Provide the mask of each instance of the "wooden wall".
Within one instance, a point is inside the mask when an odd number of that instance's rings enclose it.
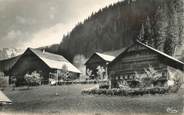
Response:
[[[12,68],[19,58],[21,56],[17,56],[9,59],[1,60],[0,63],[0,71],[1,71],[5,73],[5,75],[9,75],[9,72],[11,68]]]
[[[87,61],[86,66],[86,72],[87,70],[87,69],[92,70],[92,74],[95,76],[90,76],[91,79],[96,79],[97,75],[97,67],[100,66],[104,68],[105,70],[106,66],[106,61],[105,61],[100,57],[98,55],[94,54],[94,55],[90,57],[91,58]],[[87,75],[87,72],[86,73]]]
[[[146,71],[143,70],[146,68],[152,67],[156,70],[162,73],[166,80],[167,78],[167,66],[161,62],[157,54],[154,52],[146,48],[139,45],[134,45],[134,46],[129,48],[125,53],[120,55],[111,65],[110,63],[109,70],[109,75],[112,81],[113,79],[113,81],[125,79],[126,80],[131,80],[135,79],[135,72],[139,73],[137,74],[142,74]]]
[[[34,54],[30,51],[27,52],[22,55],[22,56],[17,62],[14,66],[11,71],[11,76],[15,76],[17,79],[18,80],[24,84],[25,80],[24,82],[24,75],[27,73],[33,73],[31,72],[36,71],[42,74],[40,75],[43,76],[44,80],[44,81],[48,80],[49,76],[49,72],[52,71],[47,65],[43,62]]]

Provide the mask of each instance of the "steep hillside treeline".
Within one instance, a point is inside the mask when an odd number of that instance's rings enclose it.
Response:
[[[183,8],[182,10],[181,5],[182,0],[125,0],[125,1],[114,4],[100,10],[96,13],[94,13],[87,19],[83,23],[79,23],[70,33],[63,37],[63,39],[59,46],[57,54],[58,53],[63,55],[67,58],[72,61],[73,57],[78,54],[82,54],[88,57],[89,56],[96,51],[104,51],[113,50],[129,46],[134,40],[138,38],[144,42],[153,46],[171,55],[172,55],[174,47],[182,42],[183,30],[183,24],[182,20],[183,16]]]
[[[176,52],[182,48],[182,44],[184,32],[184,7],[183,9],[184,4],[183,0],[169,0],[167,1],[166,1],[158,7],[153,15],[147,17],[146,21],[142,24],[140,32],[138,38],[140,40],[146,44],[147,44],[170,55],[174,55],[179,54]]]

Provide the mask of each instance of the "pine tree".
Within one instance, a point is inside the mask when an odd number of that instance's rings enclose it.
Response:
[[[153,41],[151,40],[153,40],[152,37],[152,31],[151,26],[150,19],[148,16],[144,25],[142,24],[140,32],[138,38],[142,43],[152,46]]]
[[[169,55],[173,55],[173,49],[172,51],[173,47],[172,49],[173,45],[172,44],[173,42],[171,38],[167,38],[167,39],[164,44],[164,52]]]
[[[178,35],[179,35],[178,31],[179,29],[177,23],[177,14],[176,10],[174,6],[174,1],[173,3],[172,1],[168,3],[168,24],[166,32],[167,32],[166,35],[166,41],[164,47],[164,52],[168,54],[169,55],[174,55],[176,46],[178,42]]]
[[[179,29],[179,39],[178,43],[181,44],[182,44],[184,36],[184,0],[174,0],[174,6],[177,14],[175,15],[177,15],[178,25],[177,25]]]
[[[183,45],[184,31],[184,1],[182,0],[173,0],[174,2],[174,7],[176,10],[177,14],[175,15],[177,15],[177,19],[178,23],[177,22],[178,26],[177,24],[178,30],[178,42],[177,42],[175,55],[181,55],[182,53],[183,47],[184,43]]]
[[[151,18],[147,17],[146,20],[144,28],[144,40],[145,42],[144,43],[148,45],[152,46],[153,41],[152,34],[152,29],[150,19]]]
[[[145,43],[144,36],[145,32],[144,31],[144,25],[142,24],[140,32],[138,38],[138,40],[142,42],[143,43]]]
[[[152,36],[154,40],[153,47],[161,51],[165,50],[164,49],[163,46],[164,48],[164,43],[166,39],[166,35],[167,21],[166,7],[163,3],[163,5],[158,7],[155,14],[153,15],[152,24],[152,30],[153,34],[152,35],[154,36]]]

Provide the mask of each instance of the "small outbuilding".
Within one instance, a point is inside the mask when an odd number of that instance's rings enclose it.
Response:
[[[116,58],[121,52],[125,50],[124,48],[122,49],[121,49],[113,51],[104,52],[102,53],[96,52],[91,56],[90,57],[86,62],[85,64],[86,68],[86,76],[87,74],[90,78],[91,79],[109,79],[107,78],[108,76],[108,71],[107,73],[108,64]],[[98,78],[98,71],[104,72],[103,73],[103,78]]]

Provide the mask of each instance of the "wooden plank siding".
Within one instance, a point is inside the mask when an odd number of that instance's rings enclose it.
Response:
[[[109,68],[108,66],[109,76],[112,82],[112,87],[117,87],[117,82],[121,80],[131,80],[135,79],[135,72],[139,73],[137,74],[141,74],[145,73],[145,68],[149,68],[150,66],[152,67],[159,72],[163,74],[162,75],[163,81],[168,79],[167,69],[167,65],[163,63],[162,64],[162,60],[158,55],[158,54],[138,44],[135,44],[127,49],[126,51],[116,58],[119,58],[114,61],[115,62],[110,63]]]
[[[9,73],[10,73],[10,76],[15,77],[16,77],[17,82],[17,85],[25,85],[25,81],[24,78],[25,74],[29,73],[30,74],[34,71],[38,72],[40,75],[42,79],[42,83],[46,84],[49,83],[49,79],[50,73],[55,73],[58,71],[67,71],[69,74],[71,79],[69,80],[74,80],[79,78],[80,75],[81,74],[74,71],[79,69],[76,68],[71,64],[63,57],[62,56],[49,53],[40,51],[39,50],[35,50],[28,48],[20,57],[18,60],[11,69]],[[66,65],[67,70],[64,70],[61,64]]]
[[[9,75],[10,73],[9,72],[14,65],[20,57],[20,55],[9,59],[1,60],[0,61],[0,70],[2,73],[3,71],[5,75]]]
[[[23,85],[25,84],[24,75],[27,73],[33,73],[31,72],[36,71],[40,73],[43,77],[43,81],[47,81],[48,83],[49,73],[50,72],[54,71],[52,70],[42,61],[33,53],[30,51],[28,51],[24,53],[13,67],[11,70],[11,76],[16,76],[17,81],[18,85]]]
[[[86,64],[86,70],[88,69],[92,71],[93,76],[90,76],[90,79],[97,79],[97,67],[100,66],[104,68],[105,69],[107,65],[106,66],[106,61],[102,59],[102,58],[95,54],[94,55],[90,57],[90,59],[86,62],[85,66]],[[87,71],[86,72],[87,75]]]

